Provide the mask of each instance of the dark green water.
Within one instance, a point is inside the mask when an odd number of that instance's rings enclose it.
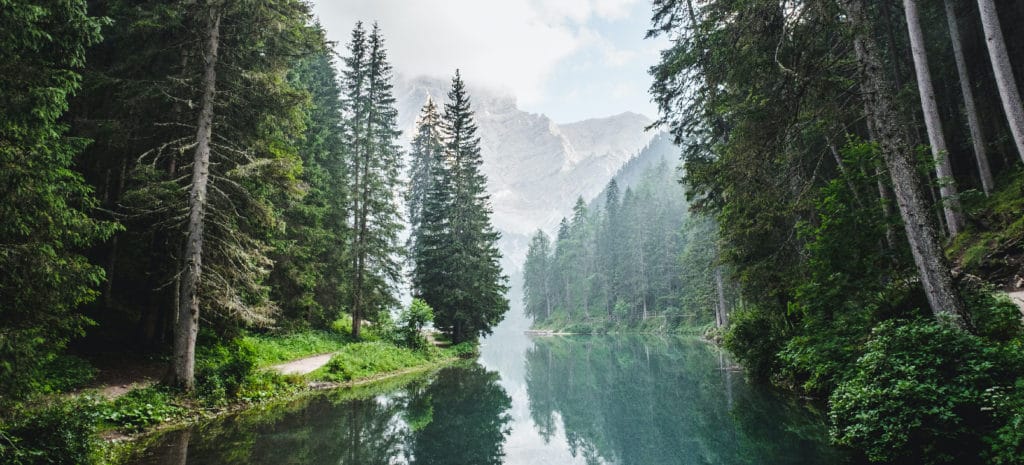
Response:
[[[700,341],[665,337],[614,336],[529,339],[518,330],[504,330],[487,341],[480,361],[373,388],[366,398],[352,400],[350,392],[327,393],[285,405],[232,417],[162,436],[136,460],[135,464],[455,464],[462,465],[485,464],[829,464],[845,462],[843,455],[827,446],[823,416],[804,404],[745,383],[741,373],[728,369],[729,363],[718,350]]]

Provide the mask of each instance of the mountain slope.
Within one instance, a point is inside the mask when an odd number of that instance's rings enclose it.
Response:
[[[502,247],[510,271],[516,270],[525,251],[528,235],[538,228],[551,230],[562,217],[568,214],[577,197],[590,198],[598,195],[611,176],[626,162],[636,156],[655,135],[643,129],[652,122],[645,116],[629,112],[612,116],[559,125],[545,115],[526,112],[518,108],[514,97],[502,92],[470,85],[469,90],[478,125],[484,163],[482,168],[488,179],[494,214],[493,219],[495,226],[503,235]],[[395,93],[398,103],[400,128],[407,137],[413,132],[416,117],[428,96],[440,103],[445,101],[449,83],[446,79],[397,76],[395,84]]]

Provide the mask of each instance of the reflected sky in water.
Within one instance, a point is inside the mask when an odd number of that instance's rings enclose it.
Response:
[[[617,336],[532,338],[522,333],[527,325],[521,318],[509,318],[483,344],[480,360],[368,387],[312,395],[289,403],[269,406],[166,434],[155,440],[133,463],[137,465],[278,464],[606,464],[639,465],[678,464],[828,464],[844,462],[843,455],[828,447],[822,413],[792,399],[747,384],[719,350],[698,340],[651,336]]]

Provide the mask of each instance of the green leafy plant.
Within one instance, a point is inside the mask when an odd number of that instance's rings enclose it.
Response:
[[[11,423],[0,423],[0,463],[12,465],[59,464],[77,465],[93,463],[97,460],[99,452],[98,443],[95,437],[96,427],[96,403],[85,398],[71,401],[58,401],[44,406],[40,406],[15,412],[14,419]]]
[[[98,416],[100,421],[123,430],[132,431],[137,431],[153,425],[168,421],[183,413],[185,409],[175,404],[173,394],[163,387],[154,386],[145,388],[133,390],[111,402],[103,404],[99,407]]]
[[[428,342],[422,333],[423,328],[428,324],[432,323],[434,316],[433,309],[424,301],[418,298],[412,300],[411,304],[401,312],[397,323],[397,330],[401,344],[407,347],[415,349],[421,349],[427,346]]]
[[[937,463],[970,462],[980,447],[980,436],[985,420],[981,410],[983,388],[995,384],[998,369],[992,351],[987,349],[985,341],[947,323],[930,320],[892,320],[876,327],[863,355],[856,362],[855,372],[835,390],[830,400],[831,431],[835,442],[862,450],[871,461],[933,464]]]

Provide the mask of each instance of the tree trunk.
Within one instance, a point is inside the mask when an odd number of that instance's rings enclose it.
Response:
[[[1024,110],[1004,40],[994,0],[978,0],[980,14],[989,53],[1001,99],[1020,158],[1024,162]]]
[[[961,89],[964,98],[965,110],[976,160],[984,193],[990,195],[994,187],[987,151],[979,119],[965,59],[954,6],[952,0],[944,0],[945,12]]]
[[[192,390],[194,386],[195,346],[198,331],[199,309],[199,289],[201,281],[204,221],[207,198],[215,92],[217,59],[221,15],[215,8],[208,12],[208,34],[204,58],[205,62],[202,83],[203,91],[197,129],[192,178],[189,200],[190,208],[181,283],[178,317],[175,333],[173,365],[173,383],[186,390]]]
[[[963,227],[963,222],[955,179],[953,174],[930,73],[924,39],[920,23],[917,0],[904,0],[905,12],[922,108],[930,145],[936,164],[936,170],[944,214],[950,237],[955,237]]]
[[[894,194],[903,220],[906,234],[933,315],[949,315],[958,326],[964,327],[964,304],[954,286],[950,271],[939,242],[939,235],[928,216],[923,189],[914,164],[914,153],[904,129],[900,124],[895,103],[895,92],[889,79],[885,73],[877,46],[870,29],[867,0],[843,0],[842,4],[848,13],[851,25],[855,30],[854,42],[861,74],[861,88],[878,142],[892,180]]]
[[[725,300],[724,289],[721,266],[717,266],[715,269],[715,277],[717,300],[716,314],[718,314],[716,321],[719,327],[725,327],[729,325],[727,308]]]

